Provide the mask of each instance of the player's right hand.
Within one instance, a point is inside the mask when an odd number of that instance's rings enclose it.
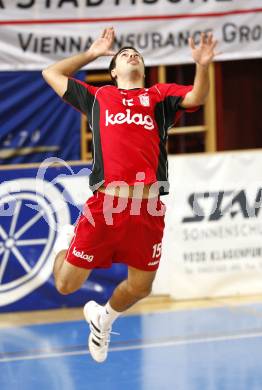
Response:
[[[112,50],[112,48],[114,41],[115,35],[115,31],[113,27],[109,27],[104,29],[100,37],[93,42],[93,43],[88,50],[89,54],[91,52],[95,57],[106,56],[112,56],[116,53]]]

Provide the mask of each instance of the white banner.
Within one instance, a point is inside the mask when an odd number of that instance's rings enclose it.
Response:
[[[0,0],[0,70],[26,70],[41,69],[58,60],[77,53],[86,50],[104,27],[111,25],[115,26],[117,34],[115,45],[115,50],[124,45],[133,45],[144,55],[146,65],[189,63],[191,58],[187,42],[189,36],[193,36],[198,43],[200,31],[212,31],[219,42],[219,50],[223,53],[216,58],[222,60],[250,58],[257,58],[262,56],[262,0],[84,0]],[[88,65],[89,69],[102,68],[108,68],[109,58],[101,58]]]
[[[262,292],[262,192],[262,151],[254,151],[209,155],[177,157],[170,159],[170,174],[171,188],[170,195],[164,200],[167,205],[166,226],[163,254],[159,274],[154,289],[154,293],[170,293],[175,299],[188,299],[237,295],[258,294]]]

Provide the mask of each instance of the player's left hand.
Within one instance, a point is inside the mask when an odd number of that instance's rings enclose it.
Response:
[[[189,45],[191,49],[192,57],[196,63],[205,66],[209,65],[212,61],[215,56],[219,54],[218,52],[215,52],[215,48],[217,44],[217,40],[213,39],[213,35],[211,32],[207,34],[201,32],[201,38],[199,46],[195,46],[195,43],[192,37],[189,38]]]

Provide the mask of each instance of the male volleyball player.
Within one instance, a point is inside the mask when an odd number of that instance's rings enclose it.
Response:
[[[118,316],[141,299],[149,295],[159,265],[164,225],[164,205],[158,196],[168,194],[167,152],[165,148],[168,128],[172,126],[178,114],[183,110],[190,111],[204,103],[209,89],[208,66],[214,57],[216,43],[211,34],[202,34],[200,44],[196,47],[192,39],[189,40],[193,58],[196,63],[196,73],[193,87],[174,84],[157,84],[149,88],[144,87],[145,68],[143,58],[134,47],[121,48],[116,54],[112,50],[115,34],[114,29],[110,27],[105,29],[101,35],[86,52],[57,62],[43,71],[43,77],[59,96],[87,116],[93,135],[93,166],[90,178],[90,186],[94,194],[85,204],[84,210],[75,227],[69,225],[61,232],[55,246],[56,257],[54,267],[54,275],[58,291],[64,295],[78,290],[88,277],[92,269],[110,267],[113,262],[122,262],[128,265],[128,277],[115,289],[111,298],[105,306],[101,306],[91,300],[84,306],[84,315],[90,325],[89,348],[92,357],[98,362],[102,362],[106,359],[112,325]],[[113,56],[109,69],[116,86],[109,85],[98,88],[72,78],[72,74],[100,56]]]

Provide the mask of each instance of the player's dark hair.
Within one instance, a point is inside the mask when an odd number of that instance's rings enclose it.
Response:
[[[132,46],[125,46],[121,48],[120,48],[117,53],[113,56],[110,62],[109,69],[110,76],[115,85],[117,86],[117,82],[116,78],[112,76],[112,71],[116,66],[116,60],[119,54],[123,51],[128,49],[132,49],[133,50],[139,54],[140,54],[137,49]],[[143,62],[144,63],[143,57],[141,57]]]

